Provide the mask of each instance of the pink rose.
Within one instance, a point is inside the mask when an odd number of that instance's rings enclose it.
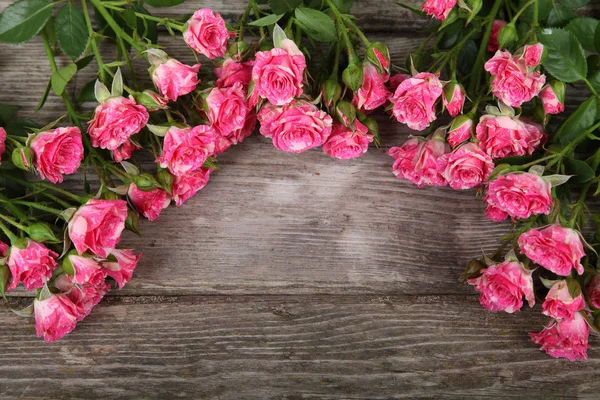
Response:
[[[298,49],[294,42],[288,39],[283,39],[283,46],[286,48],[274,48],[269,51],[265,51],[257,52],[252,72],[252,80],[255,84],[254,90],[260,97],[265,98],[274,105],[279,106],[287,105],[303,93],[304,72],[306,67],[306,63],[304,55]]]
[[[585,301],[582,294],[580,294],[574,299],[569,292],[566,280],[561,280],[554,284],[549,291],[543,304],[543,309],[542,313],[545,315],[558,320],[567,319],[572,319],[576,313],[585,307]]]
[[[463,87],[459,84],[451,82],[444,87],[443,94],[443,106],[447,109],[449,114],[453,117],[461,113],[464,105],[465,99],[465,92]]]
[[[600,309],[600,274],[596,274],[589,283],[587,287],[587,294],[591,303],[595,308]]]
[[[182,176],[175,176],[174,179],[172,189],[172,196],[176,206],[180,206],[200,190],[208,183],[209,177],[213,169],[207,168],[201,168]]]
[[[98,286],[104,283],[106,276],[106,271],[103,270],[101,265],[97,261],[90,257],[81,256],[74,254],[68,256],[68,259],[72,266],[74,273],[72,278],[72,282],[80,285],[87,284]]]
[[[47,299],[42,301],[35,299],[34,303],[35,324],[36,332],[38,337],[43,337],[45,342],[49,343],[58,340],[75,329],[77,321],[77,316],[74,303],[64,294],[56,294]]]
[[[252,134],[256,126],[257,120],[257,115],[254,109],[251,109],[246,115],[244,124],[242,128],[234,130],[229,133],[225,135],[219,135],[215,142],[215,153],[219,154],[223,152],[233,145],[243,142],[244,139]]]
[[[430,73],[424,72],[405,80],[400,84],[391,98],[391,102],[394,104],[392,112],[399,122],[407,124],[409,128],[416,130],[423,130],[428,127],[430,123],[436,119],[435,104],[443,92],[442,84],[438,78],[439,74],[434,75]]]
[[[263,136],[271,138],[275,147],[280,150],[296,153],[300,153],[312,148],[320,146],[324,143],[331,134],[332,126],[332,118],[326,113],[320,110],[314,105],[306,101],[297,101],[284,107],[276,107],[271,104],[267,104],[263,106],[258,114],[258,119],[261,125],[260,132]]]
[[[2,156],[4,153],[6,148],[5,141],[6,143],[7,133],[4,128],[0,127],[0,165],[1,163]]]
[[[499,50],[498,35],[499,30],[503,27],[507,25],[507,22],[502,20],[494,20],[492,24],[491,34],[489,40],[488,39],[487,51],[493,53]]]
[[[508,313],[513,313],[520,310],[523,305],[523,296],[531,308],[535,303],[534,287],[532,277],[532,271],[527,270],[521,262],[507,260],[500,264],[493,265],[482,270],[482,275],[477,278],[468,280],[469,283],[475,286],[475,290],[480,291],[480,302],[483,307],[491,311],[504,311]]]
[[[61,183],[63,180],[63,175],[74,173],[79,167],[84,156],[81,132],[78,127],[62,127],[53,130],[37,133],[30,142],[30,147],[35,155],[34,164],[42,179],[46,178],[53,183]]]
[[[227,42],[232,35],[228,31],[225,22],[222,18],[219,13],[214,14],[211,9],[206,8],[197,10],[187,22],[187,28],[183,35],[185,42],[193,49],[211,59],[223,56],[226,52],[227,48]]]
[[[354,133],[352,130],[337,122],[333,124],[332,132],[323,147],[324,152],[331,157],[341,159],[349,159],[358,157],[366,153],[368,146],[373,140],[373,135],[368,133],[368,128],[356,119]]]
[[[395,159],[392,169],[393,172],[396,177],[406,179],[414,183],[418,184],[421,182],[421,178],[416,169],[416,163],[426,142],[424,138],[411,136],[401,147],[393,147],[386,153]]]
[[[54,279],[53,283],[55,287],[62,291],[73,304],[73,312],[76,317],[78,322],[81,321],[90,314],[92,310],[110,290],[110,285],[104,282],[101,282],[96,286],[88,284],[79,285],[75,285],[72,278],[65,274],[62,274]]]
[[[52,251],[42,244],[29,239],[25,239],[27,244],[23,249],[13,245],[10,249],[7,264],[10,270],[13,279],[7,289],[11,290],[17,287],[17,286],[22,281],[26,290],[40,289],[51,276],[57,265],[56,258],[58,258],[58,254]]]
[[[107,271],[108,276],[112,277],[117,283],[121,290],[124,286],[131,278],[139,260],[141,258],[141,254],[137,255],[134,254],[133,250],[127,249],[114,249],[110,254],[116,258],[116,261],[106,261],[102,263],[103,266]]]
[[[4,242],[0,240],[0,258],[5,257],[10,246]]]
[[[564,88],[563,86],[562,100],[559,98],[552,85],[546,85],[539,94],[541,100],[546,114],[558,114],[564,111]]]
[[[130,140],[127,140],[126,142],[116,149],[112,151],[113,159],[116,163],[120,163],[122,161],[127,160],[131,158],[133,152],[138,150],[141,148]]]
[[[252,71],[254,64],[254,60],[250,60],[243,62],[238,62],[231,58],[226,58],[222,65],[222,66],[214,69],[214,73],[217,78],[216,83],[216,87],[221,88],[225,88],[230,87],[237,83],[242,84],[243,88],[247,90],[252,77]]]
[[[489,183],[486,198],[488,204],[505,212],[514,219],[520,218],[525,219],[532,215],[545,214],[549,214],[553,203],[551,192],[552,185],[537,174],[531,173],[512,173],[504,175],[500,175],[495,179]]]
[[[556,225],[551,225],[544,228],[530,230],[524,233],[519,237],[518,242],[522,253],[536,263],[560,276],[566,276],[570,274],[572,269],[576,269],[580,276],[585,271],[580,261],[585,255],[582,242],[578,232],[572,229],[563,227]]]
[[[196,64],[192,66],[185,65],[175,59],[170,59],[166,62],[161,64],[155,68],[152,74],[152,78],[154,83],[159,90],[161,95],[172,101],[176,101],[178,97],[185,95],[192,92],[201,81],[197,76],[200,68],[200,64]]]
[[[144,215],[149,221],[155,221],[159,216],[161,211],[169,206],[171,199],[168,193],[160,188],[156,188],[148,191],[143,191],[137,188],[137,186],[132,182],[129,187],[127,194],[129,198],[138,211]]]
[[[232,86],[227,88],[213,88],[205,100],[208,107],[208,117],[212,127],[222,136],[226,136],[230,134],[234,131],[242,129],[246,122],[246,118],[250,110],[246,102],[246,94],[241,83],[236,83]]]
[[[194,126],[181,129],[173,126],[167,132],[164,139],[163,152],[161,156],[156,159],[162,168],[168,168],[171,173],[177,176],[180,176],[200,168],[208,158],[214,154],[215,150],[215,141],[217,137],[217,133],[212,127],[205,125]]]
[[[446,154],[439,159],[437,167],[440,172],[453,189],[468,189],[479,185],[487,180],[494,168],[493,162],[489,156],[481,150],[477,144],[469,142],[456,148],[452,153]]]
[[[542,346],[541,349],[553,357],[558,358],[565,358],[571,361],[575,361],[579,359],[587,359],[589,328],[584,317],[579,312],[575,314],[573,319],[566,319],[560,322],[553,322],[539,333],[529,333],[533,342]]]
[[[100,104],[95,111],[94,117],[89,123],[88,130],[93,146],[110,150],[114,150],[126,142],[129,137],[138,132],[147,124],[149,117],[148,112],[144,106],[136,104],[135,100],[131,97],[127,98],[121,97],[112,97]]]
[[[544,51],[544,47],[541,43],[537,43],[532,45],[525,45],[522,50],[523,54],[522,56],[525,61],[527,66],[532,67],[536,67],[541,63],[543,56]]]
[[[508,214],[504,211],[498,208],[488,204],[486,208],[485,213],[486,217],[492,221],[499,222],[505,220],[508,216]]]
[[[491,84],[493,94],[506,104],[515,107],[520,107],[522,103],[529,101],[534,97],[538,95],[546,80],[545,76],[536,71],[528,69],[525,59],[512,56],[510,52],[506,51],[497,51],[493,58],[487,61],[484,66],[486,71],[490,72],[493,77]]]
[[[408,74],[397,73],[397,74],[392,75],[387,83],[389,89],[391,93],[394,93],[400,84],[404,81],[411,78]]]
[[[352,103],[358,109],[362,111],[372,111],[384,104],[388,99],[391,94],[387,89],[385,85],[385,81],[372,64],[365,62],[363,65],[363,70],[364,78],[361,86],[353,96]]]
[[[106,258],[111,249],[115,248],[120,239],[121,234],[125,226],[125,221],[127,217],[127,203],[122,200],[113,200],[91,199],[75,212],[68,225],[68,234],[78,253],[81,255],[88,250],[99,257]]]
[[[435,18],[439,20],[443,21],[447,18],[455,4],[456,4],[456,0],[426,0],[420,10]]]
[[[546,139],[546,134],[535,125],[529,124],[514,117],[508,116],[483,115],[480,120],[476,128],[476,137],[480,143],[480,148],[494,159],[498,159],[513,156],[519,156],[530,155],[544,143]]]
[[[448,132],[447,141],[453,148],[464,142],[470,139],[473,135],[475,128],[475,124],[473,120],[465,115],[460,115],[452,121]]]

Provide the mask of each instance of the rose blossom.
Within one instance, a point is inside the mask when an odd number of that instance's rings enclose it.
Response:
[[[172,189],[172,196],[176,206],[180,206],[206,185],[208,183],[209,177],[213,169],[207,168],[201,168],[182,176],[175,176],[174,179]]]
[[[153,81],[159,90],[161,95],[172,101],[176,101],[178,97],[185,95],[193,91],[200,82],[200,80],[197,76],[201,65],[197,64],[190,66],[183,64],[175,59],[169,59],[168,61],[157,66],[152,73],[152,77]]]
[[[349,159],[358,157],[366,153],[368,146],[373,140],[373,135],[368,133],[368,128],[356,119],[354,131],[337,122],[333,124],[332,132],[323,147],[324,152],[331,157],[341,159]]]
[[[530,230],[524,233],[519,237],[518,242],[522,253],[536,263],[558,275],[565,276],[569,275],[572,269],[576,269],[579,275],[584,273],[584,268],[580,262],[581,258],[585,256],[581,239],[578,232],[572,229],[563,227],[556,225],[551,225],[544,228]]]
[[[551,192],[552,185],[537,174],[531,173],[512,173],[504,175],[500,175],[489,184],[486,197],[488,204],[497,208],[505,212],[514,219],[520,218],[525,219],[532,215],[545,214],[549,214],[553,203]]]
[[[215,142],[215,153],[219,154],[223,152],[233,145],[240,143],[253,132],[256,126],[257,120],[257,115],[254,109],[251,109],[246,115],[243,127],[239,129],[231,131],[231,132],[225,135],[221,134],[218,136]]]
[[[103,282],[100,283],[96,286],[88,284],[79,285],[75,285],[72,279],[67,274],[62,274],[54,279],[53,283],[55,287],[62,291],[73,304],[73,310],[78,322],[81,321],[90,314],[92,310],[110,290],[110,284]]]
[[[508,214],[504,211],[498,208],[488,204],[486,208],[485,213],[486,217],[492,221],[499,222],[505,220],[508,216]]]
[[[241,83],[236,83],[232,86],[227,88],[213,88],[205,100],[208,107],[208,117],[212,127],[222,136],[227,136],[232,132],[243,128],[246,122],[246,116],[250,110],[246,102],[246,94]]]
[[[117,283],[120,289],[130,280],[141,256],[141,254],[137,255],[134,254],[133,250],[127,249],[114,249],[110,254],[116,258],[116,261],[106,261],[102,263],[103,266],[107,271],[108,276],[112,277]]]
[[[546,85],[539,94],[541,100],[546,114],[556,114],[560,113],[564,111],[564,89],[563,87],[562,100],[559,98],[552,85]]]
[[[42,179],[46,178],[53,183],[61,183],[63,180],[63,175],[74,173],[79,167],[84,156],[81,132],[78,127],[62,127],[53,130],[37,133],[29,144],[34,154],[34,164]]]
[[[410,78],[410,75],[406,74],[398,73],[391,76],[387,83],[389,89],[391,93],[394,93],[400,84],[404,81]]]
[[[442,94],[442,84],[438,78],[440,74],[434,74],[423,72],[403,81],[398,87],[390,99],[394,106],[392,112],[399,122],[407,124],[410,129],[417,130],[424,130],[430,123],[436,119],[435,108],[435,103]]]
[[[585,307],[585,301],[581,292],[575,299],[570,295],[566,280],[561,280],[554,284],[550,289],[543,304],[543,309],[542,314],[558,320],[567,319],[572,319],[575,313],[581,310]]]
[[[57,265],[56,258],[58,258],[58,254],[52,251],[42,244],[29,239],[25,239],[27,243],[26,247],[22,249],[13,245],[10,249],[7,264],[10,270],[13,279],[7,289],[12,291],[21,281],[26,289],[29,290],[41,288],[47,280],[51,277],[53,272]]]
[[[90,199],[74,213],[68,224],[68,234],[78,253],[81,255],[88,250],[97,256],[105,258],[108,254],[118,243],[122,232],[125,227],[125,221],[127,217],[127,203],[122,200],[112,200]]]
[[[117,163],[119,163],[124,160],[130,159],[133,152],[141,148],[130,140],[127,140],[126,142],[112,152],[113,156],[113,160]]]
[[[8,244],[0,240],[0,258],[1,258],[5,257],[9,248]]]
[[[72,282],[80,285],[89,284],[96,286],[103,284],[106,277],[106,271],[103,270],[101,265],[97,261],[90,257],[81,256],[74,254],[68,256],[68,259],[73,268],[74,274],[72,278]]]
[[[507,260],[500,264],[493,265],[482,270],[482,275],[477,278],[468,280],[469,283],[475,286],[475,290],[480,291],[480,302],[483,307],[491,311],[504,311],[508,313],[513,313],[520,310],[523,305],[523,295],[531,308],[535,303],[534,287],[532,277],[532,271],[527,270],[521,262]]]
[[[2,155],[4,154],[6,147],[5,142],[7,137],[7,133],[4,128],[0,127],[0,165],[1,163]]]
[[[238,62],[231,58],[227,58],[220,67],[214,69],[213,71],[217,78],[216,83],[216,87],[221,88],[225,88],[230,87],[237,83],[241,83],[244,89],[247,90],[252,77],[252,71],[254,64],[254,60],[250,60],[242,62]]]
[[[137,188],[137,186],[132,182],[129,187],[127,194],[129,198],[138,211],[139,211],[150,221],[156,220],[159,216],[161,211],[169,206],[171,199],[168,193],[160,188],[156,188],[148,191],[143,191]]]
[[[493,53],[499,50],[498,35],[499,30],[503,27],[507,25],[507,22],[502,20],[494,20],[492,24],[491,34],[489,40],[488,39],[487,51]]]
[[[180,176],[202,167],[207,158],[214,154],[217,134],[213,128],[206,125],[199,125],[199,126],[183,128],[170,127],[165,136],[162,155],[156,159],[162,168],[168,168],[173,175]]]
[[[257,117],[261,125],[260,132],[263,136],[271,138],[275,147],[280,150],[296,153],[300,153],[312,148],[320,146],[324,143],[331,134],[332,126],[332,118],[326,113],[307,101],[296,101],[284,107],[276,107],[271,104],[267,104],[262,107]]]
[[[363,63],[364,78],[361,87],[355,92],[351,103],[360,110],[363,111],[371,111],[383,105],[388,99],[391,94],[387,89],[385,85],[385,81],[374,66],[368,62]]]
[[[257,52],[252,72],[252,80],[255,84],[254,90],[258,96],[265,98],[274,105],[279,106],[287,105],[302,94],[303,90],[304,71],[306,67],[306,62],[303,53],[299,50],[294,42],[288,39],[284,39],[282,43],[283,48],[274,48],[269,51],[263,51]]]
[[[459,84],[453,83],[449,83],[444,87],[443,94],[443,106],[447,109],[449,114],[453,117],[461,113],[464,105],[465,99],[465,92],[463,87]]]
[[[587,294],[589,298],[591,303],[595,308],[600,309],[600,274],[596,274],[589,283],[587,287]]]
[[[526,123],[514,117],[508,116],[483,115],[476,127],[476,138],[479,140],[481,149],[491,156],[493,160],[513,156],[519,156],[530,155],[546,141],[546,136],[537,126]]]
[[[537,43],[532,45],[525,45],[522,50],[523,52],[522,56],[525,61],[527,66],[532,67],[538,66],[542,60],[544,50],[544,46],[540,43]]]
[[[456,0],[426,0],[420,10],[435,18],[439,20],[443,21],[447,18],[455,4],[456,4]]]
[[[211,59],[223,56],[226,52],[228,39],[232,36],[228,31],[225,22],[222,18],[219,13],[214,14],[211,9],[205,8],[197,10],[187,22],[187,28],[183,35],[185,42],[193,49]]]
[[[507,105],[515,107],[520,107],[523,102],[530,101],[533,97],[537,96],[545,83],[546,77],[538,72],[528,70],[525,59],[512,56],[510,52],[506,51],[498,51],[493,57],[485,63],[485,70],[491,73],[493,79],[491,83],[492,93]]]
[[[475,124],[473,120],[465,115],[460,115],[452,121],[448,132],[447,141],[453,148],[464,142],[470,139],[473,135],[475,127]]]
[[[75,329],[77,321],[77,314],[74,303],[64,294],[56,294],[42,301],[35,298],[34,303],[35,326],[38,338],[43,336],[45,342],[49,343],[58,340]]]
[[[422,180],[416,170],[416,163],[426,142],[424,138],[416,136],[411,136],[401,147],[393,147],[388,150],[387,154],[391,156],[395,159],[392,169],[395,176],[399,178],[403,178],[417,184]]]
[[[114,150],[126,142],[129,137],[138,132],[148,123],[149,115],[145,107],[141,105],[137,105],[133,97],[126,98],[120,96],[118,97],[111,97],[96,107],[94,117],[89,123],[88,130],[93,146],[110,150]]]
[[[541,349],[553,357],[558,358],[565,358],[574,361],[580,359],[587,359],[589,328],[585,319],[579,312],[576,312],[573,319],[566,319],[560,322],[554,322],[539,333],[529,333],[533,342],[542,346]]]
[[[437,167],[440,172],[453,189],[468,189],[479,185],[487,180],[494,168],[494,164],[489,156],[481,150],[477,144],[469,142],[456,148],[452,153],[446,154],[439,159]]]

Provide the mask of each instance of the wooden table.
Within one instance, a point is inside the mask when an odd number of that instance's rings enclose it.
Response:
[[[600,341],[593,337],[588,361],[573,363],[548,357],[529,341],[527,331],[540,331],[547,319],[540,314],[540,306],[511,315],[484,311],[473,288],[458,283],[465,261],[495,247],[498,239],[510,226],[486,221],[483,202],[473,192],[434,188],[420,189],[393,176],[387,148],[403,143],[410,131],[383,115],[378,115],[384,144],[358,160],[334,161],[318,149],[297,156],[279,151],[257,134],[220,156],[220,170],[212,175],[209,186],[182,207],[166,209],[156,223],[142,223],[142,238],[128,235],[124,241],[145,254],[132,280],[123,291],[113,291],[75,331],[57,343],[47,344],[35,337],[33,322],[12,314],[5,305],[0,306],[0,398],[99,398],[122,399],[217,398],[221,399],[380,398],[600,398]],[[21,114],[45,124],[65,112],[60,99],[51,95],[42,112],[33,112],[50,74],[40,40],[18,47],[0,46],[0,102],[22,106]],[[415,30],[428,22],[416,19],[390,1],[367,0],[354,7],[372,37],[388,44],[397,65],[423,39]],[[219,11],[230,21],[241,13],[244,0],[200,2]],[[170,54],[188,62],[193,58],[182,42],[162,36]],[[198,5],[190,0],[179,8],[157,11],[163,15],[190,12]],[[92,69],[68,89],[73,93],[94,75]],[[21,301],[31,293],[16,292],[10,302]],[[575,91],[568,98],[571,105],[577,104],[581,96]],[[140,71],[148,66],[140,59]],[[2,10],[10,2],[1,0]]]

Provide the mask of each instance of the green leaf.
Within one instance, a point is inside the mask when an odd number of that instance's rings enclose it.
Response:
[[[538,20],[543,20],[547,18],[553,7],[553,3],[552,0],[538,0]],[[534,17],[534,7],[531,5],[525,10],[519,19],[520,20],[529,24],[533,23]],[[519,0],[519,8],[525,6],[530,0]]]
[[[5,126],[8,124],[11,118],[14,114],[16,112],[17,108],[16,106],[0,104],[0,125]]]
[[[144,3],[149,5],[153,7],[170,7],[178,5],[183,3],[186,0],[145,0]]]
[[[272,25],[276,23],[280,20],[283,15],[272,14],[267,16],[266,16],[250,23],[249,24],[250,26],[254,26],[261,27]]]
[[[74,6],[69,2],[58,11],[55,23],[55,30],[57,41],[62,52],[73,59],[75,59],[81,55],[85,49],[89,38],[89,34],[83,14]]]
[[[596,92],[600,92],[600,69],[595,69],[595,70],[591,72],[588,76],[588,80],[592,86],[596,91]]]
[[[75,102],[78,106],[85,102],[94,102],[96,101],[94,89],[96,80],[92,80],[87,83],[79,92],[76,97]]]
[[[6,289],[8,286],[11,277],[11,273],[9,268],[7,265],[3,265],[1,266],[0,267],[0,293],[3,298],[7,301],[8,301],[6,297]]]
[[[269,0],[268,3],[270,7],[274,14],[284,14],[288,12],[293,10],[302,5],[303,1],[301,0]]]
[[[83,57],[75,62],[78,71],[86,67],[95,57],[92,53],[91,55],[90,55]]]
[[[47,84],[43,94],[42,97],[38,103],[35,110],[36,112],[40,110],[42,108],[46,101],[50,91],[51,87],[51,81],[49,80]]]
[[[65,67],[59,69],[52,74],[51,81],[52,90],[53,90],[55,94],[59,96],[62,95],[67,84],[73,77],[77,71],[77,66],[73,63]]]
[[[50,3],[44,0],[21,0],[12,4],[6,8],[0,17],[0,42],[15,44],[25,43],[38,33],[44,26],[52,14],[53,3]]]
[[[151,41],[151,43],[156,44],[158,39],[157,22],[153,21],[149,21],[142,18],[138,18],[138,23],[137,30],[138,34],[147,39]],[[151,15],[144,7],[136,3],[132,5],[132,8],[135,12],[147,15]]]
[[[338,9],[341,13],[349,13],[353,5],[354,0],[332,0],[334,4]]]
[[[560,3],[564,6],[569,8],[574,9],[580,8],[588,4],[589,0],[559,0]]]
[[[564,163],[566,168],[566,173],[569,175],[573,175],[572,181],[579,184],[587,182],[595,178],[595,174],[591,167],[585,162],[581,160],[570,159],[566,159]]]
[[[318,41],[325,42],[333,42],[337,41],[337,33],[335,25],[331,17],[324,13],[313,9],[301,7],[295,10],[295,21],[304,31],[307,34]]]
[[[131,9],[125,9],[121,14],[121,16],[126,23],[130,28],[135,29],[137,28],[137,18],[134,11]]]
[[[579,42],[572,33],[564,29],[550,28],[539,29],[538,36],[539,41],[548,49],[548,55],[543,64],[546,70],[556,78],[567,83],[575,82],[586,78],[587,74],[587,64],[584,52]]]
[[[588,17],[579,17],[574,19],[567,25],[566,29],[575,35],[575,36],[579,41],[584,49],[594,52],[596,51],[595,38],[595,34],[599,23],[596,19]]]
[[[548,16],[547,23],[549,26],[560,27],[564,26],[571,20],[577,17],[576,13],[569,9],[560,5],[555,5],[557,6],[553,7]]]
[[[556,132],[556,138],[563,146],[583,135],[587,129],[591,127],[594,123],[597,111],[597,105],[595,97],[590,97],[589,99],[582,103],[560,127]]]

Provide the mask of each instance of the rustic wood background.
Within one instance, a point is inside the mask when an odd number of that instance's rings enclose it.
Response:
[[[256,134],[220,157],[221,170],[213,174],[209,186],[179,209],[169,208],[155,224],[142,223],[142,238],[130,235],[123,241],[145,253],[133,279],[123,291],[113,291],[75,331],[57,343],[47,344],[35,337],[33,322],[13,315],[4,304],[0,306],[0,398],[56,398],[167,399],[172,398],[269,399],[332,398],[346,399],[445,398],[598,398],[600,391],[600,341],[593,338],[589,361],[572,363],[550,358],[531,343],[526,332],[540,330],[546,322],[538,306],[513,315],[484,312],[473,289],[457,281],[466,261],[486,250],[492,250],[509,225],[488,222],[483,215],[484,206],[474,192],[435,188],[420,189],[393,176],[387,149],[404,141],[410,131],[380,114],[383,146],[354,161],[334,161],[318,149],[297,156],[277,151],[268,140]],[[42,111],[32,112],[51,74],[39,39],[19,47],[0,45],[0,103],[21,105],[20,115],[45,123],[64,113],[61,100],[51,95]],[[418,32],[429,20],[416,18],[390,1],[358,0],[354,10],[371,36],[388,44],[395,62],[403,65],[405,55],[423,39]],[[157,14],[177,15],[209,6],[231,21],[240,15],[246,1],[211,0],[202,2],[190,1],[175,9],[157,10]],[[182,41],[160,35],[170,54],[191,63],[192,57]],[[91,68],[68,89],[73,93],[93,76]],[[583,98],[575,90],[567,96],[572,108]],[[31,293],[17,292],[10,301],[24,301]],[[600,8],[598,0],[585,11],[591,13]],[[0,0],[0,11],[11,2]],[[148,66],[139,61],[140,72]]]

